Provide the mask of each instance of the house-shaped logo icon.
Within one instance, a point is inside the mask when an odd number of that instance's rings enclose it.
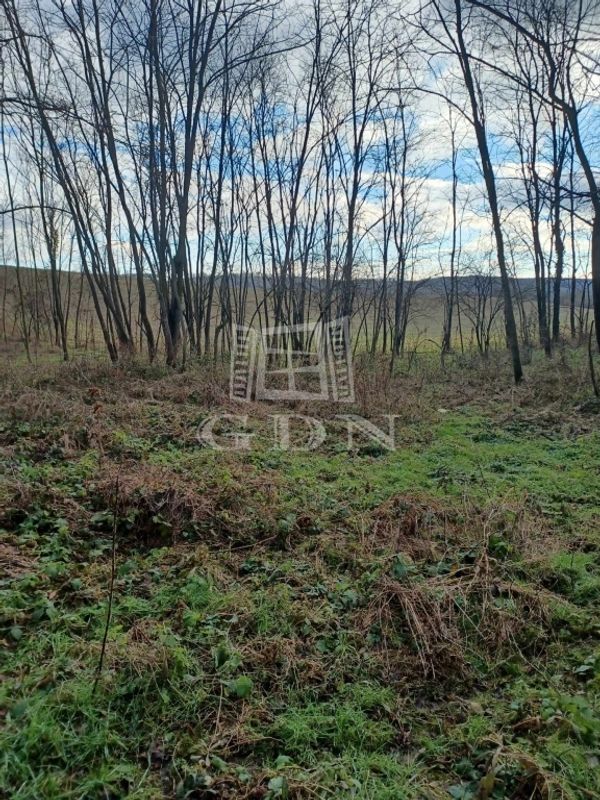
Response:
[[[230,397],[235,400],[247,402],[253,399],[282,401],[311,400],[346,402],[354,402],[354,390],[348,317],[331,321],[320,321],[315,324],[304,323],[287,326],[281,325],[259,331],[252,327],[241,325],[234,326],[230,383]]]

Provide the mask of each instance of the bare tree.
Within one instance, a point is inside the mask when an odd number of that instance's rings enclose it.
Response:
[[[511,290],[494,165],[490,154],[484,98],[485,94],[476,69],[477,62],[472,55],[471,48],[475,46],[485,47],[486,38],[473,14],[465,11],[463,0],[455,0],[451,3],[444,3],[433,0],[422,13],[430,9],[434,12],[434,20],[422,17],[421,26],[428,36],[441,45],[457,59],[467,96],[470,113],[470,119],[476,138],[491,217],[496,247],[496,253],[504,300],[505,329],[507,345],[510,350],[515,383],[519,383],[523,376]],[[467,39],[468,34],[475,29],[478,38]]]
[[[563,114],[569,127],[575,152],[587,183],[589,200],[593,213],[591,240],[592,293],[597,345],[600,349],[600,189],[583,127],[588,92],[597,90],[600,73],[600,64],[592,54],[598,39],[600,20],[600,4],[595,0],[579,0],[573,3],[568,0],[512,0],[506,3],[484,2],[480,0],[465,0],[470,6],[478,8],[488,16],[494,18],[509,37],[513,37],[515,32],[535,46],[540,62],[548,77],[545,99]],[[511,76],[515,76],[516,70],[509,69]]]

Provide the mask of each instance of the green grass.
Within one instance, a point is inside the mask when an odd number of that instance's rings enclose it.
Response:
[[[7,401],[0,435],[4,465],[1,576],[0,796],[28,800],[75,798],[344,798],[386,800],[415,798],[600,797],[600,547],[600,436],[596,420],[579,414],[573,404],[552,407],[528,395],[518,402],[478,397],[451,408],[442,395],[400,419],[397,452],[344,451],[333,437],[316,453],[271,450],[267,422],[259,413],[251,418],[260,446],[252,452],[218,453],[197,447],[193,428],[210,407],[169,396],[169,378],[155,394],[160,403],[139,400],[140,378],[124,378],[127,401],[98,379],[103,410],[93,416],[85,392],[60,384],[28,385]],[[120,483],[114,599],[102,672],[97,676],[110,586],[114,476]]]

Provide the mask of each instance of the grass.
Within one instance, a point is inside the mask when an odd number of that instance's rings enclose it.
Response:
[[[267,408],[249,406],[249,426],[257,434],[251,451],[219,452],[199,447],[194,434],[199,420],[221,408],[233,413],[218,373],[171,375],[136,365],[118,369],[86,364],[11,374],[2,396],[1,577],[0,795],[20,800],[78,798],[342,798],[367,799],[600,797],[600,547],[600,444],[597,417],[589,411],[584,361],[575,352],[563,362],[536,361],[523,388],[508,391],[508,370],[503,363],[441,371],[428,359],[378,384],[359,379],[358,414],[397,413],[397,451],[388,453],[361,442],[348,454],[329,411],[327,440],[317,452],[273,450]],[[119,477],[114,595],[102,672],[98,673],[110,586],[115,480]],[[301,406],[295,412],[318,416],[318,407]]]

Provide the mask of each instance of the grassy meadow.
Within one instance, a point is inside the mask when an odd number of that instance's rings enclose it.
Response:
[[[64,359],[53,328],[49,270],[21,268],[18,274],[16,268],[0,265],[0,361],[9,360],[14,364],[26,364],[28,360],[24,342],[23,327],[27,328],[31,363],[44,366],[50,362],[58,363]],[[62,272],[60,279],[62,304],[65,315],[70,358],[87,358],[107,359],[106,349],[87,282],[80,272]],[[439,353],[444,323],[444,293],[442,281],[438,278],[419,286],[411,297],[405,344],[406,353]],[[352,339],[355,352],[369,351],[371,347],[375,308],[372,285],[367,288],[359,282],[355,300],[356,312],[352,321]],[[474,294],[461,300],[460,311],[454,313],[453,346],[462,352],[473,352],[478,348],[473,326]],[[120,278],[122,296],[137,336],[141,333],[137,319],[138,295],[134,278],[125,275]],[[149,316],[158,338],[159,359],[164,357],[160,323],[160,313],[154,284],[149,278],[146,282]],[[490,349],[503,348],[505,339],[501,307],[495,295],[487,303],[496,310],[490,326]],[[257,278],[256,290],[248,286],[245,305],[245,321],[257,325],[256,309],[264,305],[264,293]],[[534,293],[530,280],[524,279],[519,285],[531,327],[530,334],[532,341],[536,340]],[[213,308],[211,323],[212,336],[219,327],[220,313],[217,299]],[[320,315],[317,298],[314,294],[310,306],[310,318],[315,323]],[[562,298],[562,317],[566,332],[569,298],[566,289]],[[241,306],[239,285],[232,289],[232,306]],[[393,315],[393,291],[389,290],[388,315],[390,322]],[[140,352],[144,351],[144,343],[141,339],[135,343]],[[382,348],[383,335],[381,331],[377,351]],[[23,312],[19,299],[22,293],[24,306]],[[388,331],[387,350],[390,345]]]
[[[226,367],[199,367],[180,374],[134,363],[117,367],[82,360],[69,365],[3,365],[0,400],[0,589],[1,595],[0,796],[16,800],[204,798],[386,800],[600,798],[600,427],[583,354],[566,348],[550,362],[536,354],[523,386],[511,388],[508,364],[494,355],[487,364],[458,356],[442,370],[437,359],[419,356],[393,374],[359,358],[355,412],[379,423],[379,414],[396,414],[396,451],[390,452],[366,439],[347,452],[344,431],[334,415],[348,410],[298,403],[291,411],[324,418],[329,437],[316,452],[273,448],[269,403],[237,406],[228,399]],[[253,448],[229,453],[199,446],[196,427],[212,413],[247,413]]]

